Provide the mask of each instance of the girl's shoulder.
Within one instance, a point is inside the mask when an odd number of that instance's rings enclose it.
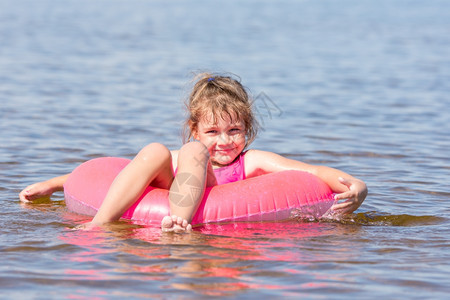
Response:
[[[244,160],[246,177],[253,177],[261,175],[267,173],[267,169],[266,164],[273,160],[273,156],[277,154],[271,152],[253,149],[250,149],[245,152]]]
[[[270,157],[276,155],[278,155],[272,152],[259,150],[254,149],[250,149],[245,152],[245,160],[252,161]]]

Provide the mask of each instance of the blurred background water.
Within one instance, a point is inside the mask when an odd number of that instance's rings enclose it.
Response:
[[[189,2],[175,1],[0,0],[0,239],[0,294],[2,298],[183,298],[216,296],[237,298],[278,297],[335,298],[364,297],[448,298],[449,294],[450,128],[450,2],[443,0],[418,1],[410,0],[342,0]],[[355,214],[338,223],[305,223],[298,220],[269,224],[235,224],[203,226],[190,235],[161,234],[159,228],[143,227],[124,221],[114,223],[110,229],[99,232],[78,232],[69,229],[89,219],[66,211],[62,194],[28,205],[20,205],[18,192],[29,184],[69,172],[81,162],[99,156],[131,157],[148,142],[159,141],[174,149],[181,145],[180,130],[184,117],[183,102],[188,92],[192,73],[201,70],[236,73],[252,92],[263,129],[252,147],[267,150],[310,163],[327,165],[341,169],[366,181],[370,195]]]

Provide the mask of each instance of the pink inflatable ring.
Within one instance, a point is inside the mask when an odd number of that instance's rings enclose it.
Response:
[[[284,171],[264,175],[240,181],[212,187],[206,189],[204,197],[193,219],[191,224],[234,221],[276,221],[288,219],[298,212],[307,212],[317,218],[326,213],[334,202],[332,190],[322,181],[309,173],[297,171]],[[112,182],[117,175],[131,160],[112,157],[104,157],[87,161],[76,168],[69,177],[64,186],[65,201],[68,209],[74,212],[87,215],[94,215],[100,206]],[[148,187],[138,201],[123,214],[122,218],[134,220],[142,224],[160,224],[163,217],[169,215],[168,190]]]

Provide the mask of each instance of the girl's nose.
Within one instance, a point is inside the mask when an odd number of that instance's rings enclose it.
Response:
[[[219,136],[217,144],[222,145],[226,145],[230,143],[231,139],[229,135],[225,133],[224,133]]]

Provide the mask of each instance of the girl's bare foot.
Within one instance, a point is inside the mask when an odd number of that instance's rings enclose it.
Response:
[[[180,218],[182,217],[178,217],[175,215],[171,215],[173,216],[168,216],[164,217],[161,223],[161,227],[163,232],[190,232],[192,229],[191,223],[190,225],[187,220]]]

